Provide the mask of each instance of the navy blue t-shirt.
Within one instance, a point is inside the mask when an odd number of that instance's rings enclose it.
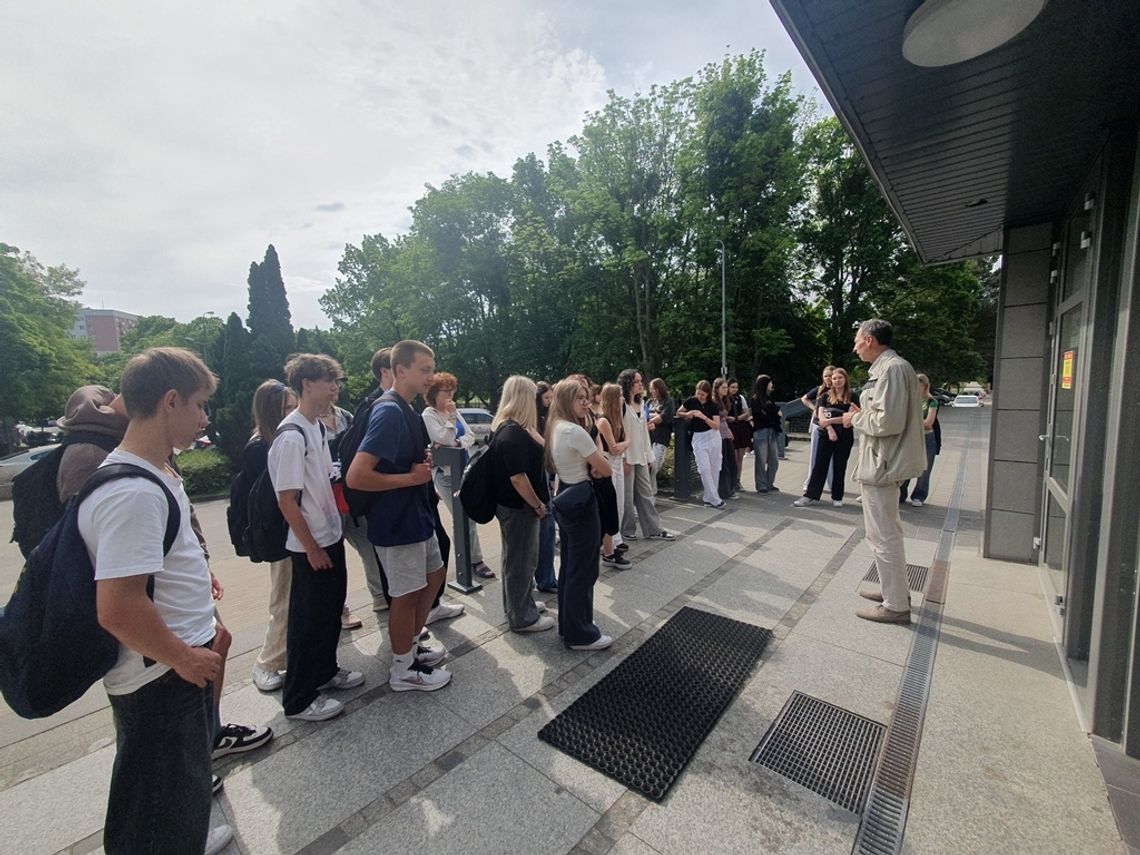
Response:
[[[398,395],[389,390],[372,407],[368,429],[358,449],[379,458],[376,471],[388,474],[409,473],[415,463],[424,462],[429,439],[422,418]],[[435,533],[435,517],[431,500],[432,482],[421,485],[377,492],[367,515],[369,541],[379,546],[397,546],[425,542]]]

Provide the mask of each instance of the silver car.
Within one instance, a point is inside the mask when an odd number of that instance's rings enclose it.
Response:
[[[10,484],[15,477],[37,461],[50,454],[61,445],[53,444],[39,447],[26,451],[13,454],[0,459],[0,485]]]
[[[491,434],[491,424],[493,420],[493,415],[489,410],[481,408],[458,408],[458,411],[472,432],[477,446],[486,444]]]

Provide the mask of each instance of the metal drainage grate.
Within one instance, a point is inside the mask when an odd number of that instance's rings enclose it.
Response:
[[[856,814],[862,813],[886,726],[842,708],[797,691],[793,693],[753,753],[751,759]]]
[[[907,568],[908,583],[910,590],[920,593],[924,592],[927,583],[929,568],[908,563]],[[879,583],[879,579],[876,562],[872,561],[869,569],[863,578],[862,582]]]

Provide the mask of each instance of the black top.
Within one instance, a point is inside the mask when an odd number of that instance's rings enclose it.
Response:
[[[683,409],[702,412],[711,419],[720,416],[720,409],[718,404],[709,399],[703,404],[694,396],[685,400],[682,404]],[[696,417],[689,419],[689,429],[691,433],[701,433],[711,429],[708,423]]]
[[[495,456],[493,460],[494,486],[497,503],[506,507],[521,508],[526,504],[510,480],[510,476],[525,473],[538,499],[545,504],[549,500],[547,480],[544,474],[544,450],[522,426],[508,420],[496,430],[491,443],[491,451]]]
[[[817,404],[816,413],[828,418],[833,418],[842,414],[850,410],[852,404],[859,405],[859,394],[852,392],[852,399],[850,403],[831,403],[826,395],[819,397],[816,403]],[[838,430],[844,429],[841,424],[830,425]],[[845,430],[851,430],[849,427]]]
[[[762,403],[759,398],[754,397],[749,400],[753,423],[753,429],[757,431],[763,429],[775,429],[780,430],[782,427],[780,413],[778,406],[774,401],[768,400]]]

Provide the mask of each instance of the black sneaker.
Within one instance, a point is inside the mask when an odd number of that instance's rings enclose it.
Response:
[[[615,551],[616,552],[608,556],[603,553],[602,558],[603,562],[620,567],[628,567],[632,566],[630,561],[622,555]]]
[[[212,795],[215,796],[220,793],[223,788],[223,779],[218,775],[214,774],[212,777]]]
[[[215,743],[212,754],[212,759],[216,760],[229,754],[251,751],[269,742],[273,736],[272,729],[266,726],[245,726],[231,723],[222,726]]]
[[[615,546],[615,552],[623,552],[621,553],[627,552],[629,548],[628,544],[624,543],[619,544]]]
[[[650,536],[650,539],[654,539],[667,541],[671,541],[675,540],[675,536],[671,533],[667,531],[663,530],[654,535]]]

